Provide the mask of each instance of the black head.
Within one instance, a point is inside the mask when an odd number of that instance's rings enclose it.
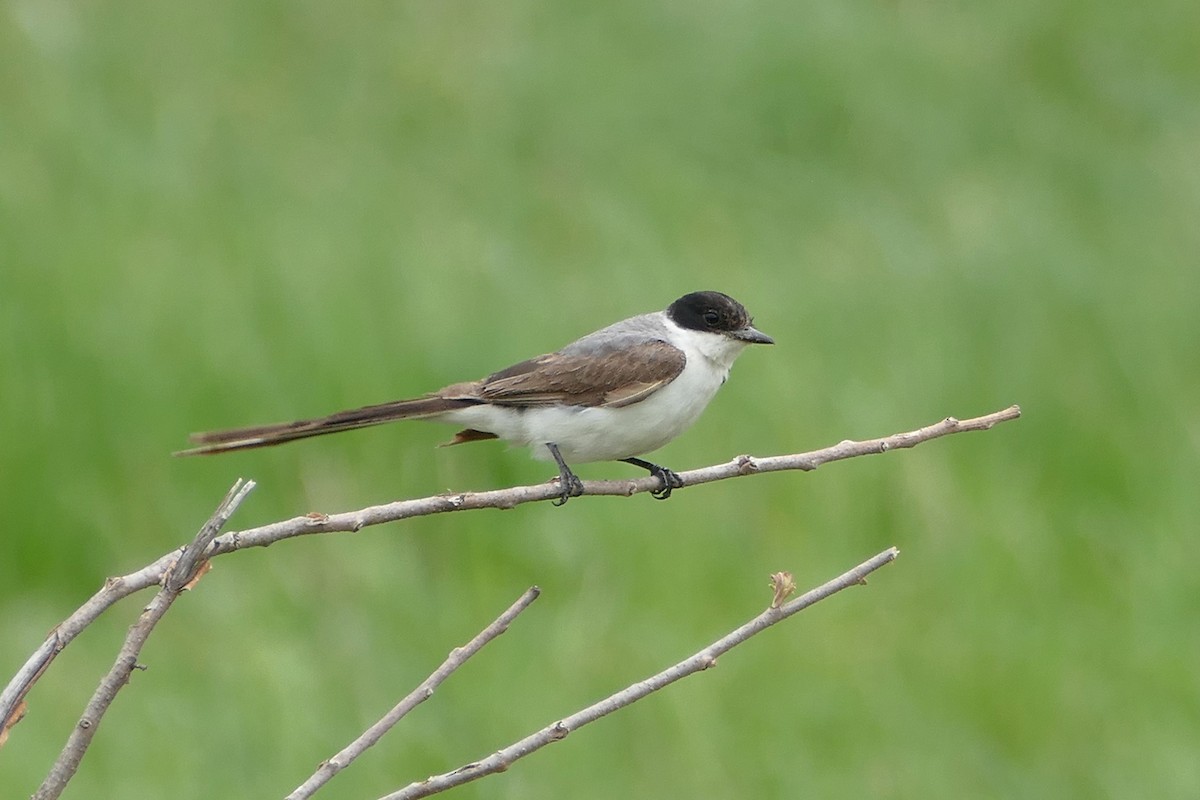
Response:
[[[669,318],[682,328],[720,334],[749,343],[774,344],[773,339],[752,327],[752,319],[742,305],[731,297],[720,292],[704,291],[685,295],[671,304],[666,311]]]

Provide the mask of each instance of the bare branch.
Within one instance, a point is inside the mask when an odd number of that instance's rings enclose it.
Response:
[[[69,617],[51,631],[49,635],[16,674],[0,695],[0,719],[8,718],[10,728],[15,722],[14,710],[23,708],[25,696],[55,658],[72,640],[105,611],[117,602],[130,594],[160,583],[166,571],[175,561],[181,552],[177,549],[165,555],[149,565],[127,576],[107,579],[101,589]]]
[[[486,508],[510,508],[529,502],[558,499],[559,490],[554,482],[489,491],[451,494],[401,501],[333,515],[310,514],[244,531],[224,534],[213,541],[214,555],[250,547],[265,546],[284,539],[317,533],[354,532],[368,526],[439,513]],[[743,454],[726,463],[678,473],[685,487],[753,474],[786,470],[812,470],[825,463],[912,447],[923,442],[956,433],[989,429],[998,423],[1018,418],[1021,414],[1018,405],[975,419],[961,420],[950,418],[917,430],[864,441],[847,440],[833,446],[805,453],[759,458]],[[626,496],[657,490],[662,486],[658,477],[648,476],[630,480],[584,481],[584,495]]]
[[[215,537],[204,554],[208,558],[250,547],[262,547],[289,538],[314,534],[357,531],[368,526],[439,513],[486,508],[510,508],[529,502],[557,499],[560,493],[554,482],[482,492],[457,493],[395,502],[354,511],[328,515],[315,512],[288,520]],[[785,470],[812,470],[825,463],[906,448],[950,434],[987,429],[1020,416],[1020,408],[1015,405],[997,412],[968,420],[948,419],[913,431],[862,441],[844,441],[836,445],[805,453],[757,458],[745,454],[725,463],[679,473],[685,488],[728,478]],[[103,587],[60,625],[56,627],[0,694],[0,731],[11,727],[20,716],[26,694],[56,656],[88,625],[119,600],[135,592],[159,584],[181,554],[177,549],[130,575],[107,579]],[[649,476],[631,480],[584,482],[584,495],[626,496],[660,489],[659,478]]]
[[[439,685],[472,656],[488,643],[504,632],[516,617],[538,598],[541,590],[535,586],[529,589],[511,606],[494,621],[463,646],[452,650],[446,660],[423,682],[382,718],[336,755],[321,763],[316,772],[300,786],[287,796],[286,800],[306,800],[365,751],[376,743],[410,711],[431,696]]]
[[[52,800],[58,797],[74,775],[103,717],[119,692],[127,683],[133,670],[139,668],[137,657],[153,629],[178,596],[196,580],[208,563],[207,552],[212,541],[254,486],[254,482],[238,479],[190,544],[182,548],[173,564],[164,572],[161,589],[131,628],[112,667],[101,681],[46,779],[33,796],[34,800]]]
[[[581,727],[647,696],[685,677],[716,665],[717,658],[761,631],[848,587],[864,583],[867,575],[894,560],[899,553],[893,546],[838,577],[778,607],[770,607],[746,623],[692,656],[656,674],[548,726],[480,760],[466,764],[453,771],[417,782],[385,796],[379,800],[410,800],[429,796],[507,769],[516,761],[566,736]]]

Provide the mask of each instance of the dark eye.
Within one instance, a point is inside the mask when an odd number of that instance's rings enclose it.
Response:
[[[711,327],[716,325],[720,320],[719,314],[714,310],[708,310],[701,316],[706,324]]]

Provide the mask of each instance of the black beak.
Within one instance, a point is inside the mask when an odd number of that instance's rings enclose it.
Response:
[[[774,339],[751,326],[745,328],[731,333],[732,337],[748,343],[765,344],[775,344]]]

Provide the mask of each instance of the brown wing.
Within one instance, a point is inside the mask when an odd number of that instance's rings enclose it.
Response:
[[[641,401],[676,378],[685,366],[686,358],[682,351],[664,342],[657,341],[620,349],[609,354],[581,355],[548,354],[515,365],[484,379],[478,389],[478,397],[488,403],[518,406],[536,406],[558,404],[599,407],[622,407]]]

